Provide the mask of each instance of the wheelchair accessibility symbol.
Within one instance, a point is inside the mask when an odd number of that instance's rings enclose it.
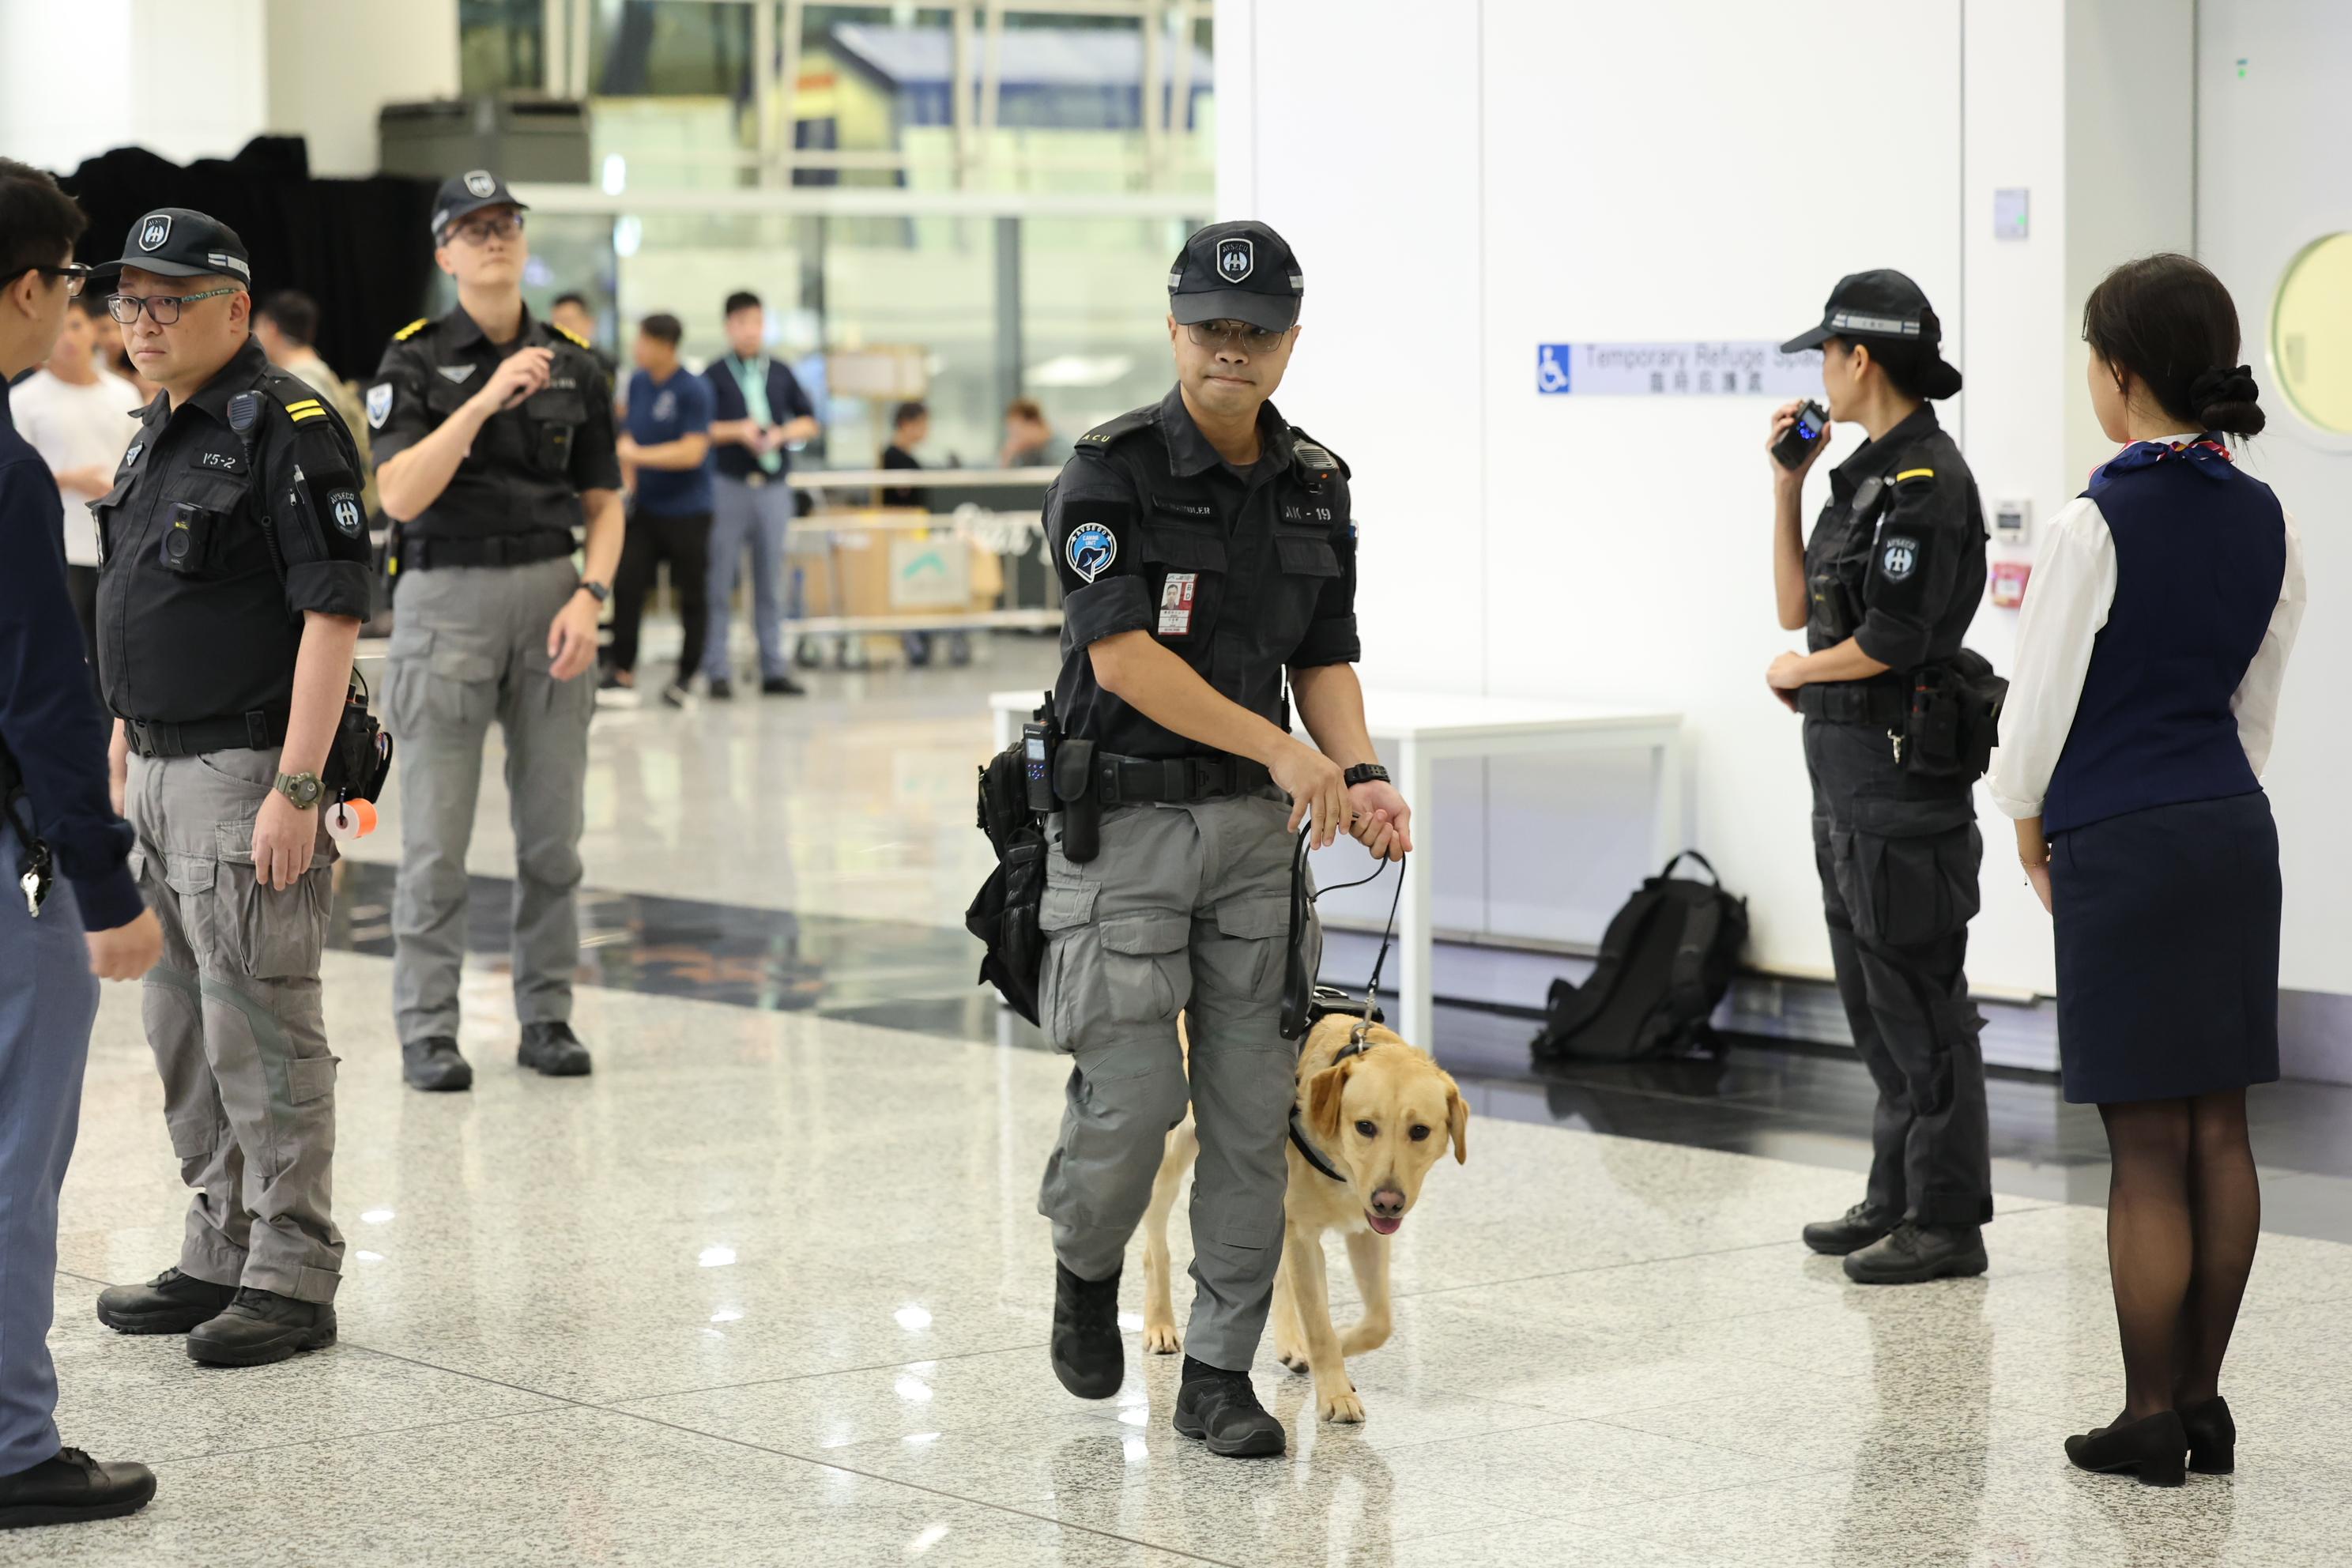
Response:
[[[1538,362],[1537,371],[1537,389],[1539,395],[1565,395],[1570,392],[1570,344],[1543,344],[1538,346]]]

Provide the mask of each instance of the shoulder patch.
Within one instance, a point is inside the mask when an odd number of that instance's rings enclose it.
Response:
[[[1088,431],[1077,438],[1076,447],[1105,449],[1123,438],[1150,427],[1158,415],[1158,404],[1129,411]]]
[[[1899,485],[1910,481],[1932,479],[1936,472],[1932,468],[1919,467],[1898,472],[1894,478],[1894,482]]]
[[[405,342],[431,324],[431,318],[419,318],[396,331],[393,337],[393,342]]]
[[[584,350],[591,349],[593,345],[589,342],[552,321],[549,321],[545,322],[549,330],[562,338]]]

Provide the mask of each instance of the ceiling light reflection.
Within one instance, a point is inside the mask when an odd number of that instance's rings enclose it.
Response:
[[[734,1248],[722,1246],[713,1246],[702,1249],[698,1256],[699,1266],[705,1268],[715,1268],[731,1266],[737,1261],[737,1254]]]
[[[895,1321],[903,1329],[908,1331],[919,1331],[930,1327],[933,1321],[932,1314],[922,1307],[911,1304],[898,1310],[893,1314]]]

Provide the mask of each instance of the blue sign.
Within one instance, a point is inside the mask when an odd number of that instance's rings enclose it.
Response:
[[[1817,395],[1821,389],[1819,352],[1782,353],[1773,342],[1713,341],[1667,343],[1539,343],[1535,390],[1541,395],[1654,396],[1658,395],[1801,397]]]

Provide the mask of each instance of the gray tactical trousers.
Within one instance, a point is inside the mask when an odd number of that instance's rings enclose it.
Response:
[[[394,904],[395,1025],[402,1041],[457,1034],[467,886],[467,860],[478,795],[485,739],[493,718],[503,729],[509,806],[517,864],[512,909],[512,974],[517,1015],[523,1024],[569,1021],[579,943],[576,905],[588,727],[594,702],[594,670],[565,682],[551,678],[547,647],[549,625],[580,581],[570,559],[514,567],[456,567],[402,574],[388,653],[384,711],[396,745],[403,849]]]
[[[164,936],[162,960],[143,981],[144,1028],[163,1083],[165,1121],[184,1182],[194,1192],[178,1268],[215,1286],[255,1288],[311,1302],[331,1301],[339,1283],[344,1241],[330,1217],[336,1065],[324,1034],[320,967],[332,896],[333,842],[320,830],[309,870],[288,889],[270,889],[258,881],[251,848],[256,816],[279,769],[277,748],[131,761],[125,802],[137,836],[131,866]]]
[[[1294,1092],[1295,1047],[1279,1035],[1292,847],[1286,798],[1275,792],[1187,805],[1134,805],[1105,812],[1097,858],[1076,866],[1060,854],[1058,824],[1050,831],[1040,1013],[1049,1042],[1075,1058],[1060,1134],[1045,1173],[1040,1199],[1061,1263],[1086,1280],[1112,1277],[1147,1206],[1167,1133],[1183,1120],[1189,1096],[1201,1142],[1191,1208],[1196,1294],[1186,1337],[1188,1353],[1209,1365],[1239,1372],[1251,1366],[1265,1320],[1283,1240],[1286,1124]],[[1186,1011],[1191,1051],[1189,1086],[1176,1021]]]

